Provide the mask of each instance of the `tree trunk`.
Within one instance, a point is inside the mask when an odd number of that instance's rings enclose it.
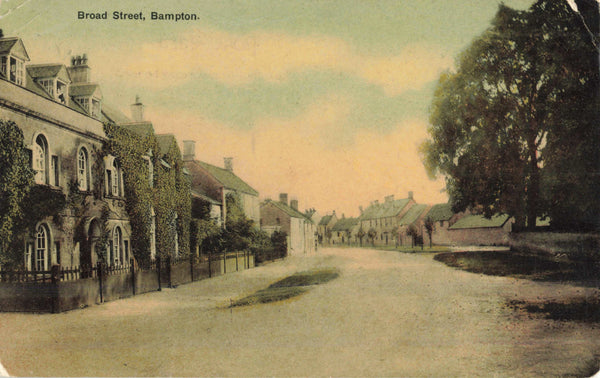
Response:
[[[527,186],[527,206],[526,204],[527,212],[527,229],[531,230],[535,229],[538,212],[538,200],[540,188],[539,171],[537,155],[537,147],[535,141],[535,135],[533,138],[529,138],[528,142],[529,156],[530,154],[529,165],[529,182]]]

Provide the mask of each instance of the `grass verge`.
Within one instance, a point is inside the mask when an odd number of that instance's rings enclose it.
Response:
[[[329,268],[322,268],[296,273],[272,284],[268,288],[260,290],[253,294],[233,302],[230,307],[235,307],[252,305],[262,303],[266,303],[285,300],[300,295],[309,290],[309,286],[321,284],[325,283],[339,277],[339,271]]]

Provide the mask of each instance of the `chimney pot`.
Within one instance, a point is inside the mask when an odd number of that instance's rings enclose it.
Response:
[[[288,201],[288,194],[286,193],[280,193],[279,198],[281,203],[287,205]]]
[[[184,146],[183,159],[185,161],[191,161],[195,160],[195,144],[196,142],[192,140],[184,140],[183,142]]]
[[[224,168],[228,171],[233,172],[233,158],[231,157],[225,157],[224,160]]]
[[[137,94],[136,97],[136,102],[130,106],[133,120],[135,122],[143,122],[144,120],[144,105],[141,103],[140,98]]]

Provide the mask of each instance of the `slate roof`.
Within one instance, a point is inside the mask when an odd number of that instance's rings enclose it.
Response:
[[[490,219],[485,218],[483,215],[469,215],[464,217],[460,219],[453,225],[448,229],[460,229],[483,228],[496,228],[501,227],[508,221],[510,217],[508,215],[500,214],[499,215],[495,215]]]
[[[390,217],[397,216],[405,207],[410,201],[410,199],[399,199],[391,201],[377,204],[373,204],[366,208],[363,212],[360,218],[364,220],[377,219]]]
[[[334,226],[333,225],[332,231],[344,231],[349,230],[358,225],[359,221],[357,218],[343,218],[339,220],[338,220]]]
[[[295,210],[289,206],[277,201],[268,200],[264,202],[263,206],[269,205],[269,204],[274,206],[281,210],[286,214],[292,217],[297,218],[301,218],[313,223],[311,219],[304,214],[296,210]]]
[[[155,136],[157,140],[160,153],[163,155],[167,154],[173,143],[176,142],[175,136],[172,134],[160,134]]]
[[[120,111],[103,101],[102,107],[102,111],[103,115],[108,121],[118,124],[131,123],[132,121]]]
[[[259,194],[256,190],[251,187],[231,171],[200,161],[193,161],[205,169],[218,181],[226,188],[252,195],[257,196]]]
[[[83,84],[72,84],[69,88],[69,95],[74,97],[81,96],[89,96],[93,95],[96,90],[100,88],[98,84],[90,83],[85,83]]]
[[[8,53],[11,50],[18,40],[18,38],[17,37],[13,37],[11,38],[4,38],[0,39],[0,54]]]
[[[413,223],[418,220],[418,219],[428,207],[428,205],[422,204],[416,204],[412,206],[400,220],[399,222],[399,226],[403,226],[412,224]]]
[[[451,209],[451,205],[447,203],[439,204],[433,205],[429,211],[426,216],[427,217],[431,218],[434,222],[443,221],[449,220],[454,214]]]
[[[123,123],[118,125],[143,137],[148,136],[150,134],[154,134],[154,129],[152,123],[147,121],[137,122]]]
[[[64,65],[57,63],[53,64],[49,64],[27,65],[26,69],[32,78],[42,78],[53,77],[57,76],[61,69]],[[65,71],[66,73],[66,68]]]
[[[203,200],[212,204],[222,206],[222,203],[212,198],[211,198],[197,190],[193,189],[192,188],[191,193],[192,198],[195,198]]]

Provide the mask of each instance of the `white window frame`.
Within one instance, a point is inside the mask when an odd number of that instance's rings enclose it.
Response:
[[[36,271],[44,271],[48,270],[50,241],[49,228],[44,224],[40,224],[37,229],[34,253],[35,251],[34,259],[33,263]]]
[[[119,226],[116,226],[113,230],[113,236],[112,249],[113,247],[112,256],[112,261],[110,261],[110,265],[118,266],[122,265],[123,256],[122,255],[122,247],[123,235],[121,230]]]

